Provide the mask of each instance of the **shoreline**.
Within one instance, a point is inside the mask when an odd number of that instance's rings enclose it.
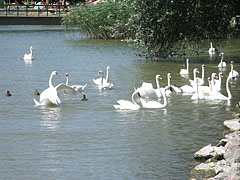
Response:
[[[229,120],[224,120],[224,125],[229,129],[231,133],[226,135],[224,139],[221,139],[217,145],[213,146],[210,144],[202,148],[195,153],[194,154],[194,159],[199,160],[200,164],[196,166],[191,172],[191,180],[239,180],[240,178],[240,114],[236,114],[236,118]]]

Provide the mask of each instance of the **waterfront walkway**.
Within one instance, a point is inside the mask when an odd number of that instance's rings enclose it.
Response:
[[[2,5],[0,8],[0,25],[60,25],[61,23],[61,18],[68,12],[69,6],[67,5]]]

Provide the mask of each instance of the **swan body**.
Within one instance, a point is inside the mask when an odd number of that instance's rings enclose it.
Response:
[[[102,83],[105,81],[103,80],[104,78],[103,79],[104,73],[101,71],[99,71],[98,74],[101,75],[102,75],[101,82],[100,86],[99,87],[100,92],[102,90],[108,90],[113,88],[113,84],[111,83]]]
[[[140,97],[140,99],[141,103],[144,108],[166,108],[168,104],[167,101],[167,97],[165,91],[165,90],[170,87],[167,87],[162,90],[163,89],[160,89],[159,81],[157,81],[158,90],[162,92],[159,93],[161,93],[163,97],[163,101],[164,101],[162,105],[160,102],[156,101],[147,101]],[[160,75],[155,76],[158,78],[155,78],[159,80],[160,79]]]
[[[187,69],[181,69],[180,72],[181,75],[188,75],[189,73],[189,59],[186,59],[186,63]]]
[[[46,89],[40,94],[40,98],[39,103],[37,100],[33,99],[35,103],[35,105],[59,105],[61,102],[60,98],[59,100],[57,89],[53,86],[52,82],[53,76],[57,75],[58,73],[57,71],[53,71],[51,74],[51,75],[49,79],[49,87]]]
[[[231,71],[229,72],[229,76],[233,78],[238,78],[239,77],[239,73],[237,71],[233,69],[234,62],[232,60],[230,64],[231,68]]]
[[[110,66],[107,66],[107,69],[106,78],[103,78],[103,84],[105,85],[109,85],[109,81],[108,83],[110,74],[110,68],[111,70]],[[94,84],[100,86],[102,82],[102,78],[96,78],[98,79],[93,79]]]
[[[183,93],[190,94],[194,93],[195,91],[193,87],[189,85],[184,85],[180,87],[180,88]]]
[[[215,49],[212,44],[212,42],[210,43],[209,54],[214,54],[215,53]]]
[[[213,91],[208,95],[210,96],[207,96],[207,99],[214,100],[231,100],[232,98],[232,97],[229,87],[229,82],[231,78],[232,80],[232,77],[230,76],[228,76],[226,83],[227,96],[224,95],[219,92]]]
[[[84,85],[73,85],[69,86],[68,82],[69,84],[69,75],[67,72],[65,76],[66,78],[66,85],[72,88],[77,92],[79,93],[85,90],[85,89],[87,85],[87,83]]]
[[[34,49],[31,45],[30,50],[30,54],[24,54],[24,55],[23,59],[26,60],[33,60],[33,49]]]
[[[221,60],[219,64],[218,63],[218,68],[226,68],[227,67],[226,62],[223,61],[224,57],[224,53],[223,52],[218,55],[221,56]]]
[[[116,109],[127,110],[136,110],[140,109],[140,106],[135,102],[134,97],[135,94],[138,93],[136,90],[132,93],[132,103],[131,101],[123,100],[119,100],[117,101],[118,105],[114,105],[112,106]]]

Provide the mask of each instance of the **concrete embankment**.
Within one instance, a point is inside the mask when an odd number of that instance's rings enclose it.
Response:
[[[198,151],[194,154],[194,158],[203,162],[198,165],[192,170],[191,175],[191,180],[240,180],[240,115],[238,114],[236,119],[228,120],[224,121],[224,125],[229,128],[233,132],[229,134],[225,135],[225,138],[221,140],[215,147],[210,144],[204,147]]]

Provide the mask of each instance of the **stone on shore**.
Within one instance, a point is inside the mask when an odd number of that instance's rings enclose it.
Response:
[[[206,160],[213,157],[217,155],[223,155],[225,152],[224,147],[220,146],[220,147],[213,146],[210,144],[206,146],[201,149],[195,153],[194,154],[194,158],[197,159],[202,160]]]
[[[231,119],[233,120],[228,120],[224,121],[224,125],[228,127],[230,130],[235,131],[239,131],[240,129],[240,119]]]

